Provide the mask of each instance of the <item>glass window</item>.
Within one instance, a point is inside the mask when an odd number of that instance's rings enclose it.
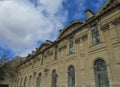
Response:
[[[75,87],[75,71],[73,66],[70,66],[68,72],[68,87]]]
[[[70,37],[69,40],[69,52],[70,54],[74,52],[74,42],[73,37]]]
[[[94,65],[95,78],[96,82],[96,87],[109,87],[109,83],[107,71],[106,65],[104,61],[104,60],[99,59],[99,60],[96,61]]]
[[[94,25],[92,28],[92,32],[91,30],[92,34],[92,41],[94,45],[100,42],[98,29],[97,26],[98,25]]]
[[[52,75],[52,82],[51,87],[57,87],[57,75],[56,70],[53,70]]]
[[[42,87],[40,86],[41,84],[41,73],[40,73],[37,79],[37,82],[36,87]]]

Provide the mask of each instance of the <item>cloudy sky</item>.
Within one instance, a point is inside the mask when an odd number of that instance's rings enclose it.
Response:
[[[6,52],[10,59],[17,55],[21,56],[25,56],[37,47],[39,47],[41,43],[45,41],[45,40],[49,40],[54,41],[56,38],[60,29],[62,29],[68,24],[72,21],[77,20],[86,20],[85,10],[89,8],[90,9],[95,13],[99,10],[102,5],[107,1],[105,0],[0,0],[0,56],[4,55]]]

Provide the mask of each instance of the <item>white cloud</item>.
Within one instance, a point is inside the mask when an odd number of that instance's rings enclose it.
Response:
[[[0,0],[0,45],[4,45],[12,49],[16,54],[16,55],[20,55],[23,56],[28,54],[31,50],[35,49],[37,43],[35,42],[40,41],[42,41],[43,42],[48,39],[51,40],[55,40],[58,34],[59,29],[63,28],[64,26],[64,22],[68,21],[70,19],[66,18],[69,16],[69,12],[68,11],[72,9],[64,9],[64,6],[63,8],[62,3],[66,1],[66,2],[69,6],[69,0],[39,0],[38,4],[40,5],[36,8],[35,8],[33,4],[29,2],[31,0]],[[73,13],[74,14],[73,16],[75,19],[84,17],[83,13],[86,8],[85,3],[88,0],[75,0],[75,5],[78,9],[77,12]],[[98,0],[100,1],[96,4],[92,4],[97,8],[98,8],[102,5],[104,0]]]
[[[63,26],[64,20],[65,22],[67,18],[67,11],[63,11],[62,4],[62,2],[65,0],[40,0],[39,3],[40,4],[38,8],[34,8],[34,6],[26,0],[2,0],[4,1],[0,1],[0,44],[5,44],[9,47],[12,48],[16,55],[20,55],[24,56],[25,55],[29,52],[36,47],[36,41],[40,40],[43,41],[47,39],[53,40],[55,39],[57,35],[58,29],[62,28]]]

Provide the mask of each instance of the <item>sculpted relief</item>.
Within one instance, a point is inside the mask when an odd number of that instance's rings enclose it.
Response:
[[[114,19],[109,22],[106,23],[101,26],[101,30],[105,31],[110,29],[110,25],[115,26],[116,26],[120,25],[120,16]]]

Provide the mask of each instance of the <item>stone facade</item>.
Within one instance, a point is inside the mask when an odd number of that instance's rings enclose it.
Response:
[[[52,42],[48,40],[38,48],[30,54],[27,57],[25,62],[18,67],[17,74],[16,76],[10,84],[10,87],[55,87],[55,86],[51,86],[52,82],[52,73],[55,69],[56,76],[56,87],[96,87],[97,83],[96,84],[95,73],[95,61],[100,60],[104,60],[106,67],[106,72],[108,76],[108,81],[109,86],[100,86],[98,83],[99,87],[120,87],[120,0],[108,0],[104,6],[95,14],[90,13],[91,11],[88,12],[87,16],[89,16],[87,20],[85,21],[74,21],[63,29],[64,30],[60,30],[60,32],[57,38],[54,42]],[[74,71],[75,77],[74,86],[68,86],[69,78],[69,74],[68,76],[70,66],[74,66]],[[40,86],[36,86],[38,77],[40,74],[41,76],[40,83],[39,81]],[[92,31],[96,26],[98,30],[99,31]],[[69,42],[73,40],[73,43]],[[96,37],[93,36],[96,35]],[[98,34],[93,34],[96,33]]]

